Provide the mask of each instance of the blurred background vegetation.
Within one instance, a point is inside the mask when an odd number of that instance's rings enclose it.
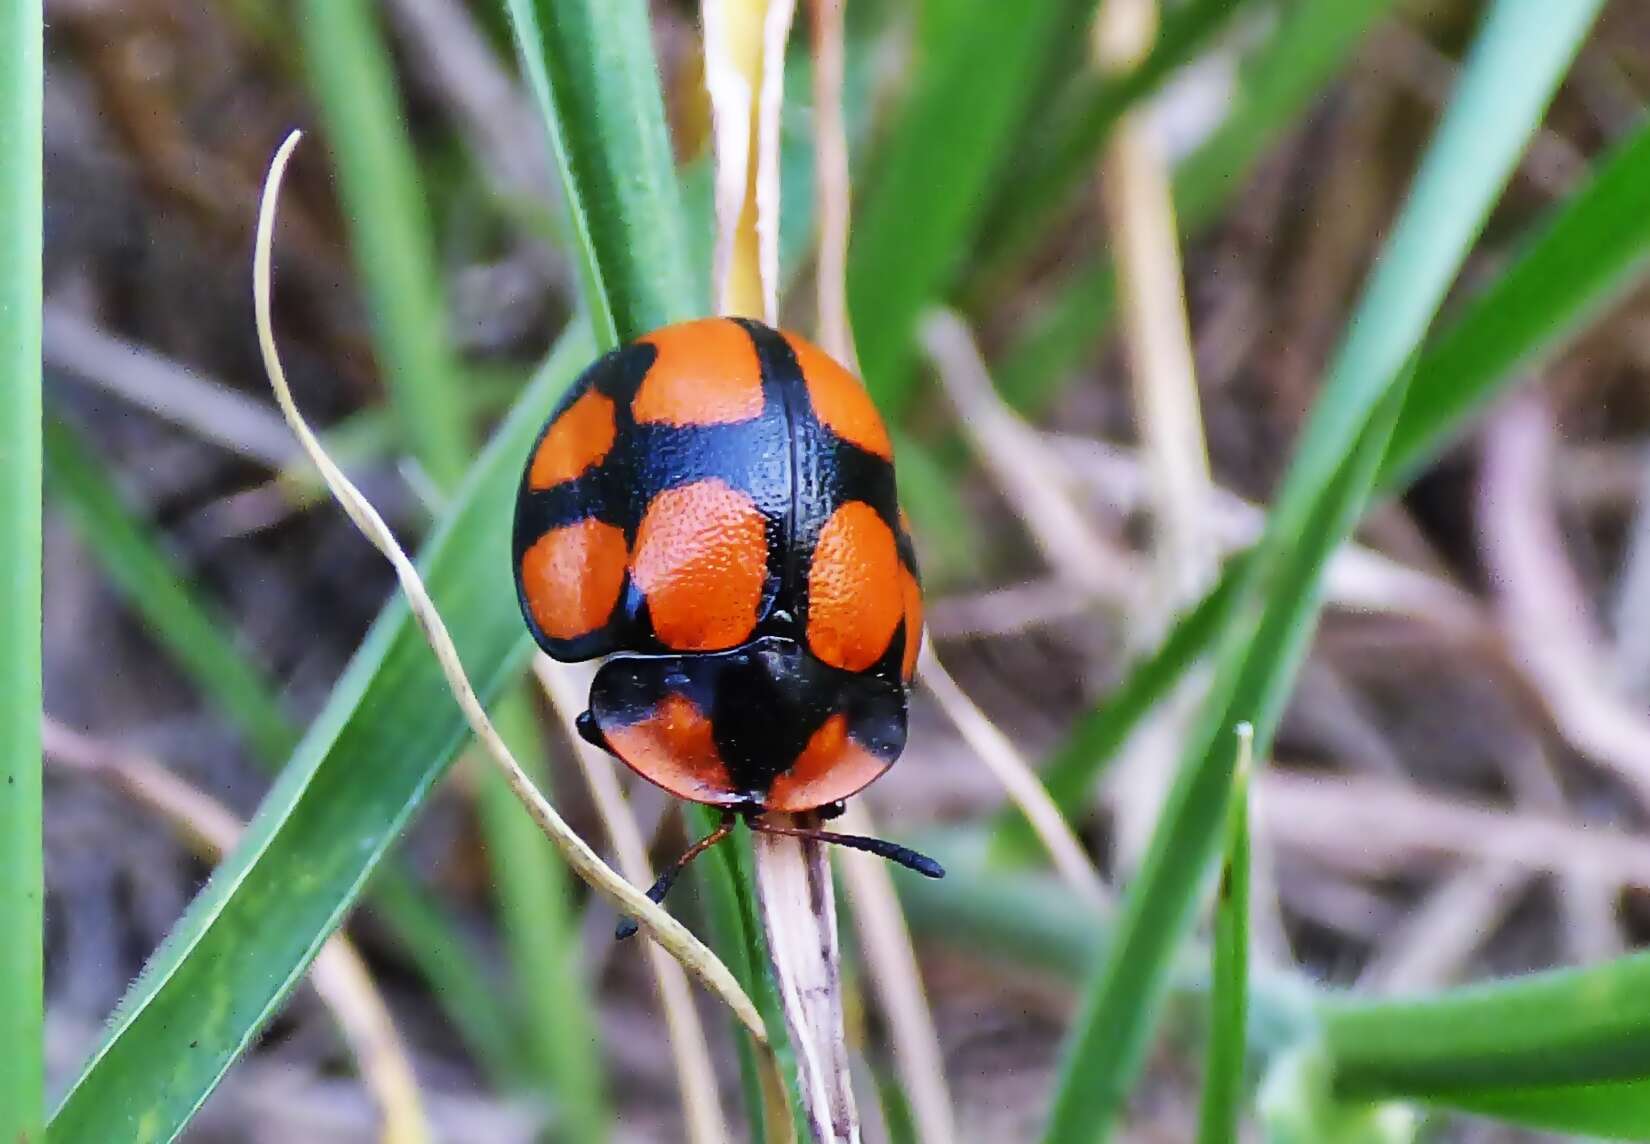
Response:
[[[561,380],[594,352],[576,333],[580,264],[531,87],[519,77],[504,6],[482,0],[48,0],[46,132],[46,583],[48,1084],[55,1098],[74,1080],[116,1003],[205,881],[215,857],[185,826],[211,812],[161,804],[151,763],[249,819],[391,595],[392,574],[322,493],[269,400],[253,336],[248,267],[258,191],[270,153],[293,125],[320,135],[293,169],[276,253],[282,342],[300,404],[409,544],[441,517],[486,436],[524,390],[548,393],[542,361],[558,339]],[[926,578],[932,644],[1009,744],[1044,770],[1111,894],[1140,864],[1186,732],[1186,694],[1164,696],[1123,745],[1103,716],[1152,686],[1134,668],[1214,570],[1176,587],[1151,516],[1153,468],[1120,340],[1098,175],[1126,123],[1172,164],[1198,388],[1215,496],[1195,527],[1213,557],[1251,544],[1486,7],[1466,0],[1178,0],[1141,63],[1097,73],[1086,52],[1092,1],[849,0],[844,97],[857,212],[848,279],[863,370],[900,435],[900,476]],[[1650,237],[1650,8],[1609,0],[1456,282],[1416,377],[1447,381],[1399,419],[1389,466],[1410,484],[1376,506],[1328,568],[1326,614],[1253,794],[1253,1049],[1275,1048],[1307,988],[1351,987],[1370,998],[1615,957],[1650,941],[1650,389],[1650,312],[1632,288]],[[345,926],[400,1035],[438,1139],[478,1141],[681,1138],[677,1080],[640,951],[611,945],[612,911],[586,901],[488,772],[462,759],[395,847]],[[918,690],[906,756],[866,797],[887,834],[936,849],[956,870],[933,888],[900,883],[963,1137],[1035,1139],[1109,918],[1000,831],[989,868],[980,855],[1006,804],[1001,785],[925,689]],[[303,990],[282,1006],[188,1128],[190,1141],[370,1139],[380,1114],[329,1011]],[[688,265],[709,265],[709,121],[695,5],[654,2],[651,21],[686,207]],[[788,67],[784,160],[786,324],[813,329],[814,125],[805,3]],[[1178,1004],[1126,1109],[1123,1139],[1181,1141],[1195,1136],[1200,1083],[1198,1007]],[[586,838],[606,837],[556,723],[520,696],[505,721]],[[898,1088],[884,1021],[855,964],[850,1035],[868,1094]],[[636,813],[664,856],[681,846],[684,827],[658,791],[632,784]],[[727,1021],[703,998],[713,1068],[731,1104],[740,1069]],[[1449,1116],[1428,1127],[1440,1140],[1535,1140],[1520,1128]],[[896,1096],[873,1115],[872,1138],[910,1138]],[[507,578],[503,549],[474,553],[492,588]],[[1176,999],[1200,996],[1202,969],[1176,977]],[[689,886],[673,904],[693,921],[704,911]],[[374,766],[395,767],[391,725]]]

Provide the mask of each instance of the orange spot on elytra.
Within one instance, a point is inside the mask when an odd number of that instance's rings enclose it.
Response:
[[[671,692],[643,721],[623,727],[602,726],[603,736],[622,760],[645,778],[680,798],[723,805],[737,801],[729,773],[715,745],[712,722],[686,697]]]
[[[891,764],[863,748],[848,735],[846,718],[840,713],[831,715],[814,734],[790,768],[775,777],[764,799],[764,809],[790,813],[800,813],[849,797],[878,777]]]
[[[521,563],[521,584],[532,615],[544,635],[563,640],[577,638],[598,629],[608,621],[619,598],[626,568],[627,552],[622,529],[590,518],[578,523],[548,530],[524,553]]]
[[[632,571],[633,579],[646,597],[655,634],[664,645],[682,651],[724,650],[747,640],[756,624],[768,563],[765,518],[749,496],[714,478],[663,491],[652,500],[638,528]]]
[[[905,628],[905,643],[902,662],[902,676],[908,682],[914,678],[923,637],[923,604],[920,586],[909,568],[902,566],[900,572]]]
[[[892,460],[892,446],[882,419],[861,381],[817,346],[794,334],[784,333],[785,338],[795,353],[808,389],[810,401],[819,420],[842,438],[879,457]]]
[[[906,608],[900,580],[901,567],[892,530],[869,504],[851,500],[837,509],[822,528],[809,571],[807,640],[815,655],[828,664],[850,671],[864,671],[882,658]]]
[[[639,423],[662,423],[681,426],[737,422],[758,417],[764,405],[760,367],[754,343],[743,328],[729,319],[711,318],[681,323],[660,329],[640,340],[657,348],[657,357],[641,384],[631,406]]]
[[[587,391],[570,405],[548,428],[535,452],[530,466],[528,482],[532,489],[543,490],[573,479],[601,462],[611,448],[615,438],[614,405],[610,399],[592,389]]]

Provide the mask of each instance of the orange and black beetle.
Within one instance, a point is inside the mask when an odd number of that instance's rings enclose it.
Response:
[[[922,637],[921,595],[912,548],[898,510],[889,435],[861,382],[817,347],[753,320],[716,318],[671,325],[609,353],[587,368],[547,423],[531,454],[515,508],[514,569],[521,608],[536,642],[552,657],[567,662],[610,655],[595,677],[579,732],[670,793],[727,811],[719,839],[739,813],[760,830],[763,812],[831,812],[893,764],[905,744],[907,695]],[[879,840],[805,831],[891,858],[938,877],[937,863]]]

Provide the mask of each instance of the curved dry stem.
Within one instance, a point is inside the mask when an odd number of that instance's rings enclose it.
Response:
[[[286,427],[269,407],[219,381],[141,345],[120,339],[62,303],[48,302],[43,308],[43,359],[48,366],[259,464],[278,470],[293,460],[296,451]]]
[[[498,733],[469,682],[450,635],[419,574],[379,514],[327,454],[295,405],[274,341],[270,304],[271,240],[280,183],[301,133],[294,131],[281,146],[271,166],[260,207],[255,254],[254,289],[258,337],[266,371],[283,415],[347,515],[362,533],[390,562],[412,609],[471,728],[533,820],[559,850],[575,873],[598,893],[631,916],[693,975],[726,1003],[759,1041],[766,1042],[766,1033],[756,1009],[727,967],[682,925],[604,863],[568,825],[528,778]]]
[[[717,1144],[731,1138],[720,1104],[707,1038],[692,1001],[683,969],[654,942],[643,943],[658,990],[682,1100],[685,1135],[692,1144]],[[654,877],[643,836],[608,757],[575,737],[570,737],[576,762],[584,776],[623,875],[637,886],[651,885]],[[565,725],[569,725],[582,704],[581,689],[570,668],[537,652],[532,668],[545,694]]]
[[[987,765],[1043,844],[1060,876],[1090,905],[1110,907],[1114,899],[1066,820],[1033,770],[1005,735],[967,695],[944,668],[931,646],[922,648],[918,676],[967,743]]]
[[[382,1144],[421,1144],[431,1138],[412,1064],[389,1012],[362,958],[348,939],[336,933],[324,943],[310,967],[309,982],[333,1016],[359,1068],[363,1084],[380,1112]],[[244,826],[226,806],[189,784],[157,760],[89,738],[47,717],[41,726],[44,751],[48,761],[114,785],[138,803],[169,822],[203,858],[216,862],[237,844]]]
[[[1538,397],[1524,396],[1506,405],[1492,420],[1485,436],[1477,518],[1482,553],[1511,656],[1544,702],[1557,730],[1571,746],[1630,785],[1641,805],[1650,806],[1650,720],[1623,694],[1611,675],[1604,640],[1577,573],[1566,558],[1563,535],[1548,492],[1557,435],[1551,412]]]
[[[998,396],[974,336],[962,318],[950,310],[934,310],[923,320],[919,339],[957,415],[958,423],[1004,496],[1051,567],[1066,581],[1091,598],[1132,600],[1137,596],[1139,581],[1132,562],[1099,535],[1075,501],[1058,458],[1046,448],[1039,434],[1008,409]]]
[[[1551,813],[1489,805],[1378,778],[1326,776],[1290,770],[1257,775],[1256,821],[1281,849],[1310,854],[1319,865],[1368,877],[1389,877],[1415,868],[1416,863],[1442,856],[1493,862],[1537,873],[1571,874],[1640,890],[1650,889],[1650,843],[1636,833],[1579,822]]]

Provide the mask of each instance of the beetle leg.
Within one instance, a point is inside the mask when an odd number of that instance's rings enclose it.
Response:
[[[695,843],[674,862],[662,872],[645,895],[656,904],[662,904],[663,900],[683,870],[696,858],[726,837],[733,829],[737,817],[732,810],[724,812],[721,822],[716,829]],[[615,940],[624,940],[634,935],[638,930],[638,924],[633,918],[625,917],[616,925]]]

